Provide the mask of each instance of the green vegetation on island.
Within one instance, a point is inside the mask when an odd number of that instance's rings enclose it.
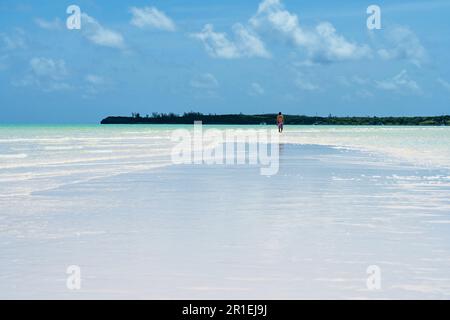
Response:
[[[201,121],[205,124],[214,125],[246,125],[275,124],[277,114],[264,114],[256,115],[234,114],[225,114],[221,115],[213,114],[205,114],[194,112],[189,112],[182,115],[171,113],[167,114],[163,113],[155,113],[143,116],[138,113],[133,113],[131,117],[118,116],[118,117],[111,116],[102,120],[100,124],[192,124],[196,121]],[[450,126],[450,115],[442,116],[426,116],[404,117],[338,117],[330,115],[325,117],[298,115],[285,115],[285,124],[290,125],[362,125],[366,126],[375,125],[400,126]]]

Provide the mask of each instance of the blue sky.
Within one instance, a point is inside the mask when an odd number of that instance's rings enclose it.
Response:
[[[200,111],[206,113],[272,113],[280,111],[290,114],[325,115],[433,115],[450,114],[450,67],[447,60],[450,47],[450,2],[445,0],[415,1],[363,1],[233,0],[93,1],[55,1],[51,0],[19,1],[0,0],[0,123],[96,123],[108,115],[128,115],[133,113]],[[368,30],[366,8],[374,3],[381,8],[382,30]],[[81,30],[66,29],[67,7],[73,3],[81,8]]]

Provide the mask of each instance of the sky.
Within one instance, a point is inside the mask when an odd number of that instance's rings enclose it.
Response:
[[[450,0],[413,1],[368,1],[236,0],[179,0],[141,1],[74,0],[68,1],[40,0],[0,0],[0,123],[46,124],[51,123],[97,123],[108,115],[131,115],[134,111],[144,115],[159,112],[181,113],[191,111],[222,114],[239,113],[253,114],[282,112],[286,114],[353,116],[401,116],[450,114],[450,70],[448,55],[450,49]],[[369,29],[367,7],[377,4],[381,13],[381,29]],[[69,29],[66,22],[73,17],[66,11],[71,4],[80,7],[80,29]]]

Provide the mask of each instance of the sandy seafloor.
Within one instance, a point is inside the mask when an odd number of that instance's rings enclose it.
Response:
[[[260,176],[259,166],[176,165],[81,181],[33,193],[28,197],[16,197],[2,203],[0,219],[0,298],[123,299],[377,299],[450,298],[450,174],[448,170],[422,167],[399,161],[388,161],[380,155],[352,150],[313,145],[286,144],[281,146],[280,172],[275,177]],[[71,265],[80,265],[82,274],[81,291],[71,291],[66,288],[66,268]],[[368,290],[366,269],[371,265],[378,265],[381,271],[381,290]]]

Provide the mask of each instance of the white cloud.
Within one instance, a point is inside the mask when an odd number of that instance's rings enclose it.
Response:
[[[248,28],[245,27],[241,24],[236,24],[232,27],[236,37],[235,43],[241,55],[242,56],[253,57],[257,57],[270,58],[270,53],[266,49],[265,45],[262,41],[258,36],[258,35]]]
[[[28,48],[27,44],[25,31],[19,28],[15,28],[14,30],[9,33],[0,32],[0,71],[8,69],[11,63],[10,64],[11,57],[13,57],[18,51],[23,50]]]
[[[89,83],[93,85],[101,85],[105,83],[105,79],[103,77],[96,75],[92,74],[88,74],[85,78],[85,80]]]
[[[228,39],[226,33],[219,33],[215,32],[213,27],[211,24],[207,24],[201,32],[192,35],[193,37],[198,39],[202,41],[208,54],[214,57],[230,59],[237,58],[240,56],[239,51],[234,43]]]
[[[25,39],[25,32],[21,29],[15,29],[14,31],[9,34],[4,33],[0,33],[0,50],[5,51],[12,51],[20,49],[25,49],[27,46]]]
[[[233,30],[235,37],[234,41],[229,40],[226,33],[215,32],[212,24],[207,24],[200,33],[191,34],[193,37],[202,41],[207,52],[211,56],[216,58],[233,59],[243,57],[260,57],[267,58],[271,56],[266,49],[264,44],[254,32],[240,24],[236,24],[233,26]]]
[[[408,74],[406,70],[402,70],[400,73],[392,78],[381,81],[375,81],[376,87],[383,90],[401,92],[399,93],[410,92],[420,94],[423,92],[417,82],[411,79]]]
[[[438,77],[437,82],[442,85],[445,89],[450,91],[450,83],[447,81],[441,78],[439,78]]]
[[[83,93],[82,97],[88,99],[106,90],[112,85],[111,81],[108,79],[102,76],[95,74],[87,74],[84,78],[85,84],[83,84],[80,88],[80,89]]]
[[[254,28],[263,32],[273,33],[277,35],[280,34],[284,35],[288,40],[297,45],[310,45],[314,34],[304,31],[300,26],[298,16],[284,9],[284,7],[279,0],[266,0],[260,3],[256,14],[250,19],[250,23]]]
[[[40,18],[36,18],[35,21],[36,25],[41,28],[43,29],[50,30],[59,30],[63,29],[63,25],[62,21],[58,18],[53,19],[55,20],[48,21],[44,19]]]
[[[16,86],[35,86],[46,92],[58,91],[72,89],[72,86],[65,82],[68,75],[69,74],[64,59],[56,60],[48,58],[34,57],[29,62],[29,71],[21,80],[15,81],[12,84]]]
[[[102,46],[120,49],[124,49],[125,45],[123,36],[119,33],[103,26],[96,20],[85,13],[82,13],[81,17],[82,19],[82,31],[84,35],[88,40],[97,45]]]
[[[354,85],[363,86],[371,84],[372,80],[367,78],[362,77],[357,75],[354,75],[350,77],[342,76],[337,77],[338,83],[342,85],[347,86],[349,87]]]
[[[31,70],[36,76],[41,77],[47,77],[54,80],[59,80],[67,76],[68,73],[65,62],[64,60],[56,60],[45,58],[32,58],[30,61]]]
[[[394,47],[389,49],[381,49],[377,51],[380,57],[386,60],[395,59],[403,60],[407,60],[417,66],[421,66],[421,64],[425,62],[427,58],[427,54],[425,49],[422,45],[418,37],[414,33],[413,31],[406,27],[399,26],[387,31],[389,32],[387,36],[388,42]]]
[[[260,96],[265,94],[265,90],[264,89],[259,83],[255,82],[251,84],[249,94],[253,96]]]
[[[321,88],[317,85],[302,77],[300,77],[296,79],[295,84],[298,88],[304,91],[315,91],[320,89]]]
[[[230,40],[226,33],[215,32],[212,24],[207,24],[201,32],[192,36],[202,41],[208,53],[214,57],[231,59],[242,57],[270,57],[269,53],[259,35],[264,34],[277,39],[282,39],[305,51],[311,64],[358,59],[371,56],[371,49],[366,45],[359,45],[349,41],[337,33],[332,24],[328,22],[322,22],[309,31],[300,26],[298,16],[286,10],[280,0],[264,0],[259,5],[257,12],[249,21],[249,25],[235,24],[233,28],[235,40]]]
[[[360,45],[350,42],[340,35],[336,33],[336,30],[331,23],[323,22],[316,27],[316,32],[319,37],[316,43],[308,47],[307,49],[313,61],[320,62],[327,62],[359,59],[365,57],[369,57],[371,52],[370,48],[366,45]]]
[[[175,23],[163,12],[154,7],[146,7],[142,8],[132,7],[130,10],[133,16],[130,22],[133,25],[139,28],[143,28],[148,27],[161,30],[170,31],[175,31],[176,29]]]
[[[63,82],[51,82],[47,84],[46,87],[42,87],[43,91],[47,92],[62,91],[72,90],[73,88],[70,84]]]
[[[210,73],[206,73],[197,76],[190,81],[190,85],[194,88],[199,89],[215,89],[219,87],[219,83],[217,79]]]
[[[256,30],[279,38],[280,36],[297,47],[305,50],[310,60],[316,63],[327,63],[337,61],[352,60],[371,56],[371,49],[366,45],[359,45],[349,41],[342,36],[338,34],[332,24],[328,22],[323,22],[317,25],[315,29],[307,30],[300,25],[298,16],[286,10],[280,0],[265,0],[260,3],[257,13],[250,19],[251,26]]]
[[[108,89],[113,84],[106,78],[96,74],[90,73],[86,75],[78,81],[73,79],[67,67],[66,62],[62,59],[54,59],[43,57],[35,57],[29,60],[29,68],[26,74],[20,79],[12,81],[11,84],[18,87],[33,87],[41,90],[45,92],[51,92],[73,90],[78,90],[83,98],[89,98]]]

